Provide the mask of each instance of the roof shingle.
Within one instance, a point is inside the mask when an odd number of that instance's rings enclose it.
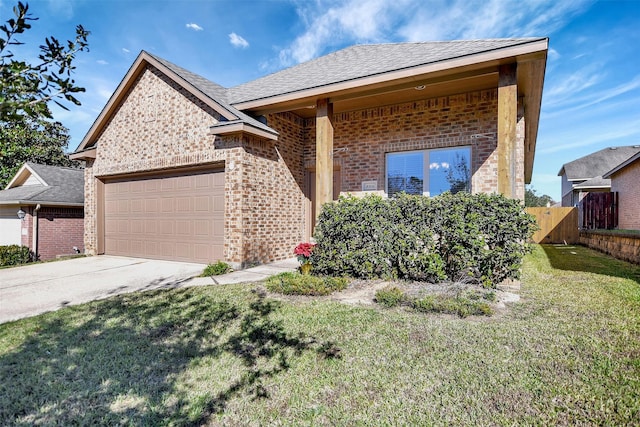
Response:
[[[477,54],[538,41],[545,38],[513,38],[511,39],[494,39],[406,43],[355,45],[252,81],[228,89],[228,100],[230,105],[304,90],[356,79]]]

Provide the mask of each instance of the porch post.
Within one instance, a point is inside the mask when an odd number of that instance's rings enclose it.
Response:
[[[322,205],[333,200],[333,124],[332,120],[333,114],[333,106],[327,98],[317,100],[316,109],[316,154],[315,211],[316,217],[320,214]]]
[[[525,160],[516,158],[517,95],[516,64],[499,65],[498,103],[497,143],[498,163],[498,192],[510,198],[515,197],[515,185],[517,166],[516,162]]]

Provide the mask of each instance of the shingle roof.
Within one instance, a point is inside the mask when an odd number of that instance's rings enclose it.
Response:
[[[511,39],[495,39],[431,42],[355,45],[238,86],[228,89],[228,102],[234,104],[289,93],[385,73],[487,52],[546,39],[542,38],[515,38]]]
[[[611,187],[611,179],[606,179],[601,176],[597,176],[580,183],[573,186],[573,189],[579,189],[584,190],[594,188]]]
[[[564,164],[558,174],[558,175],[566,174],[568,180],[585,180],[603,175],[634,155],[640,151],[640,145],[632,146],[609,147]]]
[[[43,165],[27,162],[27,166],[44,181],[47,185],[31,185],[14,187],[9,189],[0,191],[0,204],[5,204],[18,202],[52,204],[66,204],[75,205],[84,203],[84,170],[78,169]]]
[[[639,152],[629,158],[615,167],[614,168],[603,175],[604,177],[609,178],[615,173],[619,171],[636,162],[640,162],[640,150]]]
[[[214,101],[232,114],[238,117],[242,122],[250,124],[255,127],[277,135],[277,132],[263,123],[251,117],[227,103],[227,95],[228,89],[192,72],[155,55],[145,52],[147,54],[165,66],[190,84],[195,88]]]

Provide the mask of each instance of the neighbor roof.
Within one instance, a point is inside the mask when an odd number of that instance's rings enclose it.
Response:
[[[560,176],[565,175],[569,181],[578,181],[587,180],[598,176],[602,176],[635,154],[640,152],[640,145],[632,146],[609,147],[564,164],[558,174]]]
[[[639,152],[632,156],[628,159],[618,165],[614,168],[603,175],[606,178],[610,178],[612,175],[628,166],[633,163],[637,161],[640,161],[640,150]]]
[[[64,167],[50,166],[27,162],[18,171],[5,190],[0,191],[0,205],[16,204],[27,205],[43,204],[48,205],[80,206],[84,205],[84,170]],[[39,183],[32,185],[22,185],[29,176],[34,176]]]
[[[355,45],[232,88],[227,91],[230,104],[235,104],[309,89],[410,68],[488,52],[538,41],[543,41],[547,38],[514,38],[510,39],[494,39],[403,43],[362,45]]]
[[[597,176],[587,180],[578,184],[573,185],[573,189],[577,189],[584,190],[602,188],[611,188],[611,179],[606,179],[601,176]]]

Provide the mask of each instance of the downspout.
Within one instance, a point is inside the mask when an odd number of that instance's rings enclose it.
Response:
[[[38,204],[34,209],[32,217],[33,221],[32,228],[33,226],[32,236],[33,240],[32,241],[32,245],[34,252],[34,261],[38,261],[38,245],[39,221],[38,212],[42,205]]]

